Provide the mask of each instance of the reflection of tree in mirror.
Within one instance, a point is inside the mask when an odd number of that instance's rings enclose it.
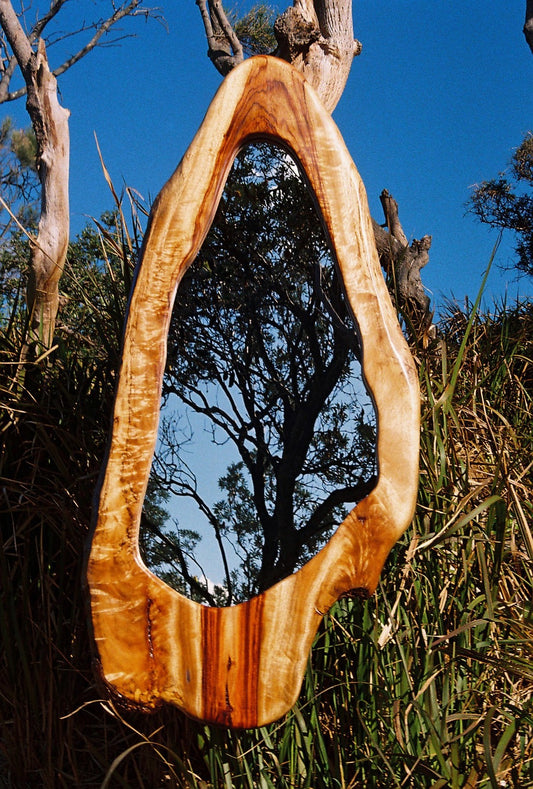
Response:
[[[361,382],[358,360],[359,341],[317,212],[296,165],[286,153],[263,142],[242,151],[233,166],[214,222],[194,265],[189,269],[178,291],[168,341],[168,356],[163,388],[163,410],[156,457],[152,467],[151,488],[164,498],[168,493],[193,500],[213,531],[224,563],[224,589],[202,592],[203,571],[194,565],[190,555],[197,535],[192,531],[172,529],[145,513],[146,560],[155,572],[168,565],[171,547],[177,549],[168,581],[205,603],[231,604],[256,594],[293,572],[317,552],[350,509],[375,485],[375,420],[371,402]],[[212,450],[228,442],[235,448],[235,458],[218,482],[217,500],[211,502],[202,487],[201,473],[188,464],[189,448],[197,423],[198,414],[208,426]],[[179,403],[169,416],[167,403]]]

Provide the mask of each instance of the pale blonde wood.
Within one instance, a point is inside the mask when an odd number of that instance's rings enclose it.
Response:
[[[410,522],[415,504],[418,477],[419,393],[415,368],[392,308],[379,265],[364,187],[335,125],[308,84],[294,68],[280,60],[262,56],[245,61],[225,79],[182,162],[157,199],[152,212],[128,316],[111,442],[99,496],[98,517],[87,570],[94,632],[104,677],[122,696],[151,708],[162,701],[174,703],[193,717],[236,727],[256,727],[278,718],[292,706],[298,695],[309,650],[322,615],[344,593],[355,588],[373,593],[389,550]],[[196,255],[209,228],[236,152],[245,144],[261,137],[289,147],[303,166],[325,223],[363,341],[365,378],[374,398],[378,419],[379,478],[375,490],[351,512],[322,551],[297,572],[254,599],[233,607],[218,609],[195,604],[167,586],[142,564],[138,545],[139,523],[157,435],[167,336],[175,292],[183,274]]]

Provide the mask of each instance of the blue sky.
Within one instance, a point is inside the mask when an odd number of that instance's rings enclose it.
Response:
[[[497,235],[464,213],[471,186],[502,171],[525,132],[533,128],[533,59],[522,35],[524,0],[469,1],[435,0],[354,0],[354,30],[363,45],[363,54],[354,60],[350,78],[334,117],[365,183],[373,216],[381,222],[380,192],[385,187],[398,199],[403,227],[408,237],[434,236],[430,262],[424,272],[424,282],[436,304],[449,297],[475,296]],[[118,188],[125,183],[137,189],[147,200],[153,199],[179,162],[198,127],[221,79],[206,57],[206,46],[199,12],[194,0],[163,1],[159,3],[169,29],[153,21],[131,20],[122,24],[123,31],[137,34],[115,46],[97,50],[60,79],[62,103],[71,110],[71,192],[73,233],[78,231],[88,219],[112,205],[101,171],[94,139],[96,132],[105,161]],[[489,279],[488,296],[533,292],[532,285],[496,268]],[[20,124],[26,123],[23,101],[3,107]],[[503,266],[512,260],[512,237],[499,250],[497,262]],[[88,13],[93,3],[77,2],[67,7],[73,16],[85,5]],[[245,9],[253,3],[237,1],[237,6]],[[53,65],[59,61],[52,48],[50,56]],[[282,10],[289,2],[277,3]]]

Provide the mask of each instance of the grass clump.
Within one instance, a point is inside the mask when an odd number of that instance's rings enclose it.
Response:
[[[118,211],[100,223],[99,233],[87,233],[72,245],[56,348],[46,361],[21,364],[25,322],[18,312],[2,322],[0,340],[1,457],[0,648],[0,787],[260,787],[282,789],[361,787],[533,787],[533,582],[532,487],[533,307],[530,302],[496,306],[490,313],[450,304],[434,341],[416,353],[423,396],[419,500],[414,522],[392,553],[376,594],[368,601],[344,598],[328,614],[316,638],[298,705],[280,722],[254,731],[230,732],[190,721],[169,707],[148,716],[121,708],[105,693],[93,670],[88,616],[82,584],[84,556],[94,489],[105,449],[118,362],[122,322],[140,230],[128,234],[120,202]],[[98,261],[92,269],[83,264],[89,246]]]

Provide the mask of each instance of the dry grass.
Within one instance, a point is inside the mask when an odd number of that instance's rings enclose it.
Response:
[[[85,546],[91,514],[91,499],[104,451],[114,386],[118,333],[91,355],[92,329],[83,336],[64,331],[49,362],[19,367],[22,327],[12,320],[0,339],[1,458],[0,651],[0,786],[13,787],[341,787],[533,787],[532,659],[533,591],[532,483],[533,305],[520,304],[480,315],[451,306],[438,340],[417,355],[424,401],[419,504],[414,524],[391,556],[377,594],[367,602],[345,599],[332,610],[316,640],[299,705],[280,723],[257,731],[234,733],[195,724],[171,708],[149,716],[118,708],[96,679],[82,579]],[[117,260],[130,258],[135,245],[119,226],[105,229],[102,244],[113,283],[106,303],[91,314],[105,337],[110,325],[119,326],[125,298]]]

